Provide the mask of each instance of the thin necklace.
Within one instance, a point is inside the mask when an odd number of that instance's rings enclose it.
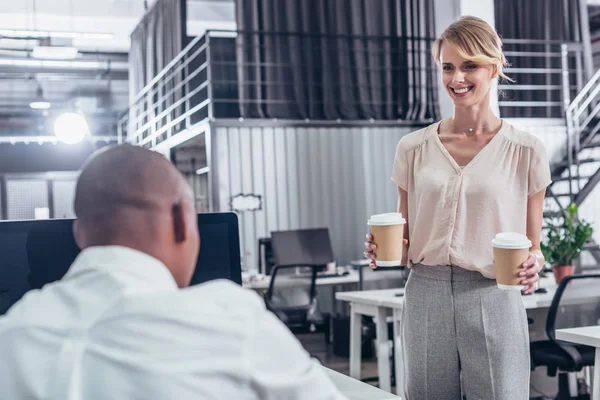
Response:
[[[452,126],[455,130],[460,132],[469,134],[470,135],[474,134],[474,128],[460,128],[456,126],[453,119],[451,119],[450,122]],[[491,132],[490,130],[482,129],[481,132],[483,133],[487,133]]]

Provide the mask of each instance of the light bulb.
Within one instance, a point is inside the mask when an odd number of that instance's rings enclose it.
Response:
[[[67,144],[76,144],[81,142],[84,138],[90,134],[87,122],[81,114],[73,112],[68,112],[60,115],[56,120],[54,126],[54,132],[58,139]]]

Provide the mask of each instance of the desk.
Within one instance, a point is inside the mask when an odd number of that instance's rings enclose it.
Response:
[[[376,341],[379,382],[382,389],[391,392],[391,387],[389,355],[390,350],[386,319],[391,312],[393,320],[395,374],[397,393],[402,391],[404,384],[404,375],[402,359],[402,352],[400,334],[401,314],[404,298],[396,295],[405,293],[403,289],[387,289],[381,290],[346,292],[340,292],[335,295],[337,300],[349,302],[351,310],[350,351],[350,377],[360,380],[361,344],[361,315],[374,317],[376,322]],[[539,286],[546,289],[548,293],[536,293],[522,297],[526,309],[549,308],[556,289],[554,282],[548,278],[542,278]]]
[[[404,378],[400,338],[400,316],[403,303],[403,297],[396,297],[396,294],[404,294],[404,289],[385,289],[381,290],[346,292],[336,293],[336,299],[349,302],[351,310],[350,333],[350,377],[360,380],[361,345],[362,325],[362,315],[374,317],[376,324],[376,339],[379,385],[381,389],[391,392],[391,375],[389,359],[390,348],[388,338],[387,321],[388,311],[392,310],[394,321],[393,326],[394,330],[396,374],[395,374],[397,393],[402,391]]]
[[[357,284],[359,281],[359,275],[357,271],[351,270],[348,275],[330,277],[316,278],[316,284],[317,286]],[[243,282],[243,287],[259,291],[266,291],[269,287],[271,280],[271,276],[266,276],[262,279],[257,281]],[[298,281],[292,277],[278,276],[277,281],[277,288],[286,287],[293,287],[298,285]]]
[[[333,277],[322,277],[316,279],[316,287],[331,287],[331,298],[328,297],[324,302],[329,301],[332,313],[336,313],[336,307],[335,294],[340,288],[349,285],[353,285],[352,289],[358,287],[359,279],[359,271],[351,270],[348,275],[337,276]],[[263,294],[267,292],[271,281],[271,276],[269,275],[258,281],[247,281],[243,282],[243,288],[251,289]],[[300,283],[297,279],[292,276],[284,276],[277,276],[277,289],[298,287]]]
[[[556,338],[559,340],[595,347],[595,358],[594,371],[592,395],[592,400],[600,400],[600,326],[589,326],[591,327],[586,327],[563,329],[556,330]]]
[[[396,270],[387,270],[381,269],[376,272],[369,271],[369,273],[363,272],[363,284],[368,285],[377,282],[388,282],[397,280],[399,285],[405,279],[402,271]],[[316,277],[316,286],[358,285],[360,281],[360,272],[351,268],[348,275],[344,275],[332,277]],[[250,277],[243,277],[242,287],[258,291],[267,291],[271,281],[271,276],[262,276],[262,279],[250,281]],[[277,284],[278,288],[287,286],[292,287],[298,285],[298,281],[294,278],[287,277],[279,275],[277,279]]]
[[[322,310],[330,310],[335,314],[338,309],[335,295],[337,291],[350,290],[358,291],[360,278],[358,270],[350,270],[348,275],[317,278],[316,283],[318,289],[322,288],[327,289],[319,291],[319,301]],[[389,271],[385,270],[374,273],[369,272],[363,275],[363,285],[368,286],[372,289],[380,289],[392,287],[396,287],[401,284],[403,280],[401,271]],[[267,291],[271,281],[271,276],[266,276],[258,281],[243,281],[243,287],[263,293]],[[296,278],[278,275],[277,280],[277,290],[297,287],[302,283]],[[331,293],[329,294],[329,288]]]
[[[346,396],[348,400],[393,400],[395,399],[400,400],[400,398],[373,386],[347,376],[327,368],[323,367],[328,377],[342,394]]]

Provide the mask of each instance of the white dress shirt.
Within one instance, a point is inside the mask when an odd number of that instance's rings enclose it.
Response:
[[[0,319],[0,399],[89,400],[112,399],[234,400],[247,399],[286,399],[336,400],[344,398],[331,383],[318,363],[312,360],[302,346],[279,320],[265,308],[263,301],[257,294],[224,280],[214,281],[180,290],[169,272],[161,262],[143,253],[123,247],[112,246],[89,248],[81,253],[62,280],[29,292]]]

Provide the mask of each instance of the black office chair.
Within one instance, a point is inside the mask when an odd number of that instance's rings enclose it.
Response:
[[[557,340],[555,334],[556,329],[592,326],[600,324],[600,274],[593,275],[576,275],[563,278],[555,294],[548,313],[546,324],[546,330],[549,340],[532,342],[530,346],[532,370],[539,366],[546,366],[548,370],[548,376],[555,376],[559,372],[559,386],[557,400],[570,399],[568,380],[568,373],[581,371],[583,367],[593,366],[594,362],[595,349],[592,347],[574,344]]]
[[[326,330],[326,320],[319,310],[317,299],[316,280],[317,270],[323,267],[318,265],[305,266],[289,265],[279,265],[274,267],[271,273],[271,281],[265,296],[266,307],[273,312],[293,333],[307,333]]]
[[[271,238],[258,238],[258,272],[265,275],[270,275],[272,270],[276,264],[275,261],[272,248],[272,243]]]

